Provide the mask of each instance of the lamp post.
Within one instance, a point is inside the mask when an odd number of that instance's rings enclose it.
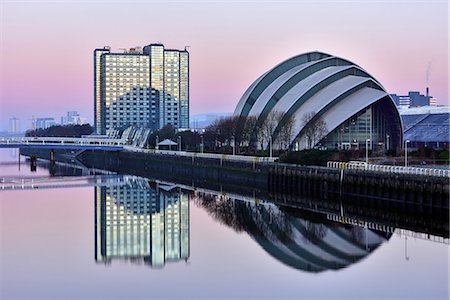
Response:
[[[407,146],[410,141],[411,140],[405,140],[405,167],[407,167]]]
[[[369,142],[371,142],[371,141],[370,139],[366,139],[366,165],[368,165],[369,161],[368,157],[369,155]]]
[[[236,137],[232,136],[232,143],[233,155],[235,155],[235,138]]]
[[[271,159],[273,155],[271,154],[273,154],[272,151],[273,151],[272,146],[272,135],[270,135],[269,140],[269,155]]]
[[[388,135],[386,136],[387,140],[387,151],[391,150],[390,149],[389,150],[390,146],[389,142],[390,136],[391,135]]]
[[[158,150],[159,148],[158,143],[159,145],[159,137],[160,136],[156,135],[156,142],[155,149]]]
[[[179,148],[178,146],[180,153],[182,148],[181,143],[181,136],[178,136],[178,140]]]
[[[201,140],[201,144],[200,146],[201,148],[200,149],[202,154],[204,151],[204,144],[203,135],[200,136]]]

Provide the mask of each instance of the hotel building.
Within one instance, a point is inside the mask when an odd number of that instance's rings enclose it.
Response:
[[[105,134],[109,130],[132,126],[148,128],[155,130],[159,129],[169,124],[177,128],[189,128],[189,53],[185,50],[165,49],[162,44],[151,44],[142,48],[132,48],[121,53],[112,53],[109,47],[94,50],[94,125],[96,134]]]

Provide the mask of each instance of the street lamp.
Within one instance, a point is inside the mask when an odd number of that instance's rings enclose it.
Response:
[[[405,140],[405,167],[407,167],[407,146],[410,141],[411,140]]]
[[[232,136],[232,141],[233,155],[235,155],[235,138],[236,137]]]
[[[389,150],[390,146],[389,142],[390,136],[391,135],[388,135],[386,136],[387,140],[387,151],[391,150],[390,149]]]
[[[156,142],[155,149],[158,150],[159,148],[158,143],[159,145],[159,137],[160,136],[156,135]]]
[[[269,155],[271,159],[273,155],[271,154],[273,154],[272,151],[273,151],[272,147],[273,149],[272,144],[272,135],[270,135],[269,140]]]
[[[178,140],[179,148],[178,146],[180,153],[181,151],[181,147],[182,149],[181,142],[181,136],[178,136]]]
[[[200,136],[201,140],[201,146],[200,144],[201,148],[199,149],[201,149],[201,153],[205,152],[204,151],[204,144],[203,135]]]
[[[371,141],[370,139],[366,139],[366,165],[368,165],[369,161],[368,157],[369,155],[369,142],[371,142]]]

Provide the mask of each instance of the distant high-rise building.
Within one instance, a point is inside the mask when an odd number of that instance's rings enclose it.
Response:
[[[419,107],[432,105],[430,106],[436,106],[437,104],[437,100],[431,96],[429,94],[429,90],[427,87],[426,91],[426,95],[420,94],[420,92],[414,91],[412,91],[408,92],[408,95],[403,95],[391,94],[391,96],[396,104],[399,108],[402,108]]]
[[[67,122],[73,124],[77,124],[77,119],[80,117],[77,111],[71,111],[67,112]]]
[[[9,123],[9,132],[12,133],[19,133],[21,129],[20,128],[20,119],[13,117],[14,118],[10,118]]]
[[[35,129],[45,129],[50,127],[56,125],[56,122],[54,118],[50,117],[45,117],[47,118],[37,118],[35,122]]]
[[[77,111],[69,111],[66,116],[62,116],[61,119],[61,125],[66,125],[70,124],[77,125],[81,125],[86,123],[86,118],[81,117]]]
[[[31,119],[31,129],[34,130],[36,129],[36,119],[34,115],[33,115]]]
[[[112,53],[109,47],[94,50],[94,125],[96,134],[105,134],[109,129],[131,126],[144,127],[156,130],[170,124],[177,128],[189,128],[189,53],[185,50],[179,50],[165,49],[162,44],[150,44],[142,49],[135,47],[121,53]]]

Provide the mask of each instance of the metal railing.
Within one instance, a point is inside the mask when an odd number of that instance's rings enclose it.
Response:
[[[275,157],[268,157],[252,156],[236,155],[228,154],[206,153],[190,152],[184,151],[164,150],[144,149],[136,147],[128,146],[124,146],[124,149],[129,151],[136,152],[152,153],[159,154],[177,156],[189,157],[194,159],[197,158],[204,158],[224,160],[228,160],[248,162],[254,162],[256,163],[261,162],[265,163],[266,162],[273,162],[279,158]]]
[[[184,156],[194,158],[205,158],[225,160],[243,161],[248,162],[274,162],[276,158],[272,157],[247,156],[239,155],[224,154],[208,153],[201,153],[181,151],[156,150],[155,150],[153,152],[158,154],[173,155]]]
[[[92,175],[90,176],[64,177],[40,178],[0,178],[0,191],[9,190],[45,189],[79,187],[102,186],[121,186],[127,184],[128,176],[108,175]]]
[[[404,174],[422,175],[429,176],[446,177],[450,177],[450,170],[427,168],[409,167],[401,166],[380,165],[372,164],[368,164],[364,162],[356,161],[344,162],[332,161],[327,162],[327,167],[332,168],[342,169],[363,170],[377,172],[382,172]]]
[[[389,233],[394,233],[400,236],[405,236],[422,239],[445,244],[450,244],[449,238],[434,235],[426,233],[416,232],[410,230],[398,228],[384,224],[380,224],[372,222],[368,222],[363,220],[338,215],[329,213],[326,219],[344,224],[350,224],[356,226]]]
[[[29,145],[38,144],[43,145],[47,144],[68,145],[76,145],[99,146],[123,146],[125,141],[118,139],[97,139],[87,138],[53,137],[16,137],[12,138],[8,137],[0,137],[0,144],[7,145]]]

